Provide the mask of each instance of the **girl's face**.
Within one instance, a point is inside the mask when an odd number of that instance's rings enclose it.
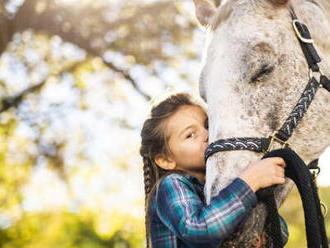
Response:
[[[168,143],[171,154],[171,158],[176,164],[175,168],[189,173],[204,181],[205,173],[205,168],[204,153],[208,145],[208,121],[206,113],[201,107],[187,105],[179,108],[178,111],[169,118],[166,124],[166,132],[168,139]]]

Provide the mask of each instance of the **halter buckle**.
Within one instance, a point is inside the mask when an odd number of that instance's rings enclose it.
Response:
[[[283,146],[280,148],[285,148],[290,146],[290,143],[286,141],[284,141],[280,139],[277,137],[276,136],[276,131],[271,135],[269,136],[270,140],[270,143],[268,147],[267,152],[270,152],[271,151],[273,147],[275,142],[277,142]]]
[[[304,38],[300,32],[299,31],[297,27],[297,21],[298,23],[300,22],[296,19],[295,18],[292,22],[294,30],[296,34],[299,39],[300,40],[305,43],[309,44],[313,44],[314,43],[313,39]]]

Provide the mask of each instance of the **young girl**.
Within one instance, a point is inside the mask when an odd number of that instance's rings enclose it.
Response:
[[[284,175],[285,162],[282,158],[276,157],[264,159],[250,165],[239,177],[234,179],[228,186],[220,191],[217,196],[212,198],[210,204],[206,206],[203,191],[203,187],[205,180],[205,170],[204,153],[208,143],[208,120],[207,115],[203,107],[191,98],[188,94],[181,93],[171,96],[152,108],[150,118],[145,121],[141,133],[142,142],[140,150],[144,165],[144,178],[146,201],[146,223],[147,247],[161,248],[166,247],[216,247],[220,244],[241,225],[258,202],[255,193],[258,189],[285,182]],[[285,221],[281,219],[283,241],[287,242],[288,235]],[[261,240],[257,246],[261,246]]]

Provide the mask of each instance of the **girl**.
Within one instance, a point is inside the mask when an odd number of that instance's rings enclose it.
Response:
[[[171,96],[152,108],[150,118],[145,121],[141,133],[142,142],[140,150],[144,165],[144,178],[146,202],[146,224],[147,246],[156,248],[167,247],[216,247],[220,244],[242,224],[251,211],[256,206],[257,200],[255,193],[258,189],[285,182],[284,175],[285,162],[282,158],[276,157],[264,159],[250,165],[239,177],[234,179],[228,186],[220,191],[217,196],[213,197],[209,205],[206,206],[203,191],[203,187],[205,180],[205,170],[204,153],[208,143],[208,121],[206,113],[203,107],[191,98],[188,94],[181,93]],[[285,221],[281,219],[283,241],[287,242],[288,235]],[[257,247],[261,246],[261,238]]]

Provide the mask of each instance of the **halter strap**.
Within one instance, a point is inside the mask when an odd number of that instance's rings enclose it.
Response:
[[[306,25],[298,21],[298,19],[296,14],[292,6],[290,4],[289,9],[289,11],[291,15],[292,19],[293,27],[300,44],[300,45],[305,56],[310,69],[315,72],[319,71],[319,68],[318,63],[322,61],[318,54],[314,46],[314,42],[308,29]]]
[[[309,169],[300,157],[294,151],[289,148],[274,150],[264,155],[263,158],[272,157],[282,157],[286,162],[285,175],[294,181],[300,194],[304,211],[306,236],[308,248],[327,248],[328,244],[323,214],[322,215],[320,200],[317,191],[317,187],[309,170]],[[283,242],[281,239],[281,234],[280,230],[279,217],[274,196],[273,186],[272,187],[260,190],[257,193],[258,198],[264,202],[268,213],[267,219],[266,221],[270,224],[267,227],[267,233],[272,240],[274,245],[271,247],[278,248],[283,248]]]

